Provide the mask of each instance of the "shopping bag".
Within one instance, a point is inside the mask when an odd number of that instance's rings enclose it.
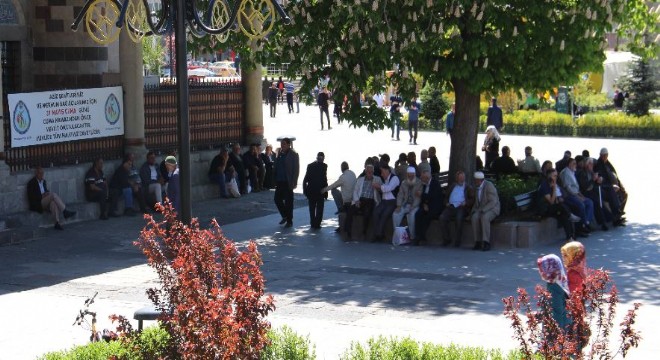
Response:
[[[393,234],[392,240],[392,244],[396,246],[403,245],[410,243],[410,238],[407,229],[407,227],[396,227]]]

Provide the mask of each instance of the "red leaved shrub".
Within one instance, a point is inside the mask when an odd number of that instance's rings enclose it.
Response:
[[[585,281],[583,290],[573,292],[567,302],[567,311],[571,324],[570,329],[562,329],[552,317],[551,295],[544,287],[537,285],[535,289],[536,308],[532,307],[529,295],[525,289],[519,288],[517,298],[512,296],[502,299],[504,306],[504,315],[511,321],[514,332],[514,337],[519,343],[519,349],[525,359],[531,359],[537,356],[544,359],[612,359],[620,353],[624,358],[630,349],[637,346],[642,336],[633,328],[637,310],[642,305],[636,302],[620,324],[619,341],[614,353],[610,347],[618,297],[617,289],[606,270],[591,270]],[[521,319],[520,314],[525,314],[525,320]]]
[[[150,299],[161,312],[162,325],[171,337],[170,358],[195,359],[257,359],[267,342],[266,334],[270,327],[265,317],[275,308],[272,296],[264,296],[264,279],[260,270],[263,261],[255,243],[251,242],[243,251],[239,250],[233,242],[225,238],[217,222],[213,219],[210,230],[202,230],[195,218],[189,226],[178,221],[170,203],[158,208],[164,214],[164,221],[158,223],[152,216],[146,216],[147,223],[135,244],[146,255],[149,265],[157,272],[160,282],[160,287],[148,289],[147,293]]]

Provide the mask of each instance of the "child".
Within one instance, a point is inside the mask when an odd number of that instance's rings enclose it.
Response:
[[[559,328],[565,331],[569,328],[570,324],[567,313],[566,306],[566,302],[570,293],[568,287],[566,274],[561,259],[556,255],[550,254],[542,257],[537,260],[538,269],[542,279],[547,282],[547,290],[551,295],[552,315]]]
[[[569,291],[572,293],[583,290],[587,270],[586,268],[585,249],[583,244],[577,241],[571,241],[562,246],[561,253],[565,267],[566,267]]]

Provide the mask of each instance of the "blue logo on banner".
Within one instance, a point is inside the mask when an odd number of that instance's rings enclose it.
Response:
[[[16,106],[14,110],[13,125],[14,129],[21,135],[25,134],[29,130],[31,123],[31,118],[27,106],[21,101],[19,101]]]
[[[110,94],[107,99],[105,105],[105,117],[107,122],[112,125],[116,124],[120,118],[121,112],[120,106],[118,101],[114,94]]]

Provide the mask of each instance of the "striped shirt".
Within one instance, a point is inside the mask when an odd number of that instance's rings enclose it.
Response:
[[[284,85],[287,94],[288,93],[293,93],[295,88],[293,83],[287,82]]]

